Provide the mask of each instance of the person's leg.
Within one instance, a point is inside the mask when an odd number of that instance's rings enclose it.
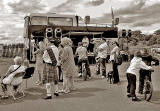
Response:
[[[69,77],[69,87],[70,91],[71,91],[75,90],[73,77],[71,77],[73,76]]]
[[[99,59],[96,63],[96,74],[99,75],[100,73],[100,63]]]
[[[141,93],[143,93],[144,84],[145,74],[143,69],[140,70],[139,83],[139,93],[143,94]]]
[[[82,76],[82,60],[78,60],[78,68],[79,76]]]
[[[63,91],[61,92],[68,93],[70,92],[69,87],[69,82],[68,84],[69,79],[66,75],[65,73],[63,76]]]
[[[126,74],[128,83],[127,88],[127,93],[130,93],[131,82],[130,81],[129,74],[128,73]]]
[[[52,94],[51,87],[51,83],[46,83],[46,93],[47,93],[45,98],[43,99],[52,99]]]
[[[135,92],[136,88],[136,76],[132,74],[130,74],[130,78],[131,86],[130,91],[132,96],[135,97],[136,96]]]
[[[3,93],[2,98],[8,98],[7,91],[7,85],[2,83],[1,82],[2,91]]]
[[[141,100],[137,98],[136,95],[135,90],[136,92],[136,75],[130,74],[131,79],[130,77],[131,83],[131,90],[130,90],[132,98],[132,101],[139,101]]]
[[[90,78],[91,76],[91,74],[89,64],[88,60],[83,61],[85,62],[85,66],[87,71],[87,74]]]
[[[114,83],[118,83],[119,81],[119,75],[118,70],[118,66],[113,60],[113,70],[114,74],[113,72]]]
[[[102,76],[106,77],[106,62],[105,58],[102,58],[101,64],[102,68]]]

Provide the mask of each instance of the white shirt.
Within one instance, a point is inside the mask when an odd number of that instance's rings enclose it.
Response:
[[[105,42],[106,43],[102,43],[98,48],[98,57],[102,58],[106,58],[107,56],[108,54],[109,56],[109,47],[107,43]]]
[[[119,48],[120,47],[116,46],[112,49],[110,57],[110,61],[115,60],[115,54],[118,55],[119,55],[120,51],[119,52]]]
[[[126,73],[130,73],[135,75],[139,74],[139,70],[142,68],[143,69],[149,70],[153,68],[151,66],[147,66],[142,60],[142,58],[136,57],[134,57],[131,61],[130,65],[127,70]]]
[[[87,57],[87,49],[84,47],[81,46],[77,48],[76,53],[77,55],[78,53],[79,58],[78,56],[79,61],[81,59],[86,59]]]
[[[46,63],[52,63],[52,62],[47,51],[48,50],[45,50],[43,55],[43,59],[45,62]],[[59,53],[58,49],[55,45],[51,45],[53,46],[50,46],[54,54],[57,61],[58,62]]]

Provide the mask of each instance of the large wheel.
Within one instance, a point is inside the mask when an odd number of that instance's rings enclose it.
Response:
[[[147,81],[145,87],[144,96],[145,94],[145,99],[146,101],[150,101],[150,100],[152,96],[153,90],[153,86],[151,82]]]

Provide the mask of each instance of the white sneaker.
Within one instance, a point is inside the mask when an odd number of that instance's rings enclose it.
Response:
[[[80,73],[79,72],[78,77],[81,77],[82,75],[82,73]]]
[[[70,90],[68,90],[63,92],[66,94],[70,93]]]
[[[106,76],[101,76],[102,79],[106,78],[104,77]]]

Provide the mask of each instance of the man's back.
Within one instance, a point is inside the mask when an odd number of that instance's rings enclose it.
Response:
[[[87,49],[86,48],[81,46],[82,47],[78,47],[76,51],[77,55],[78,53],[79,59],[86,59],[87,57]]]

